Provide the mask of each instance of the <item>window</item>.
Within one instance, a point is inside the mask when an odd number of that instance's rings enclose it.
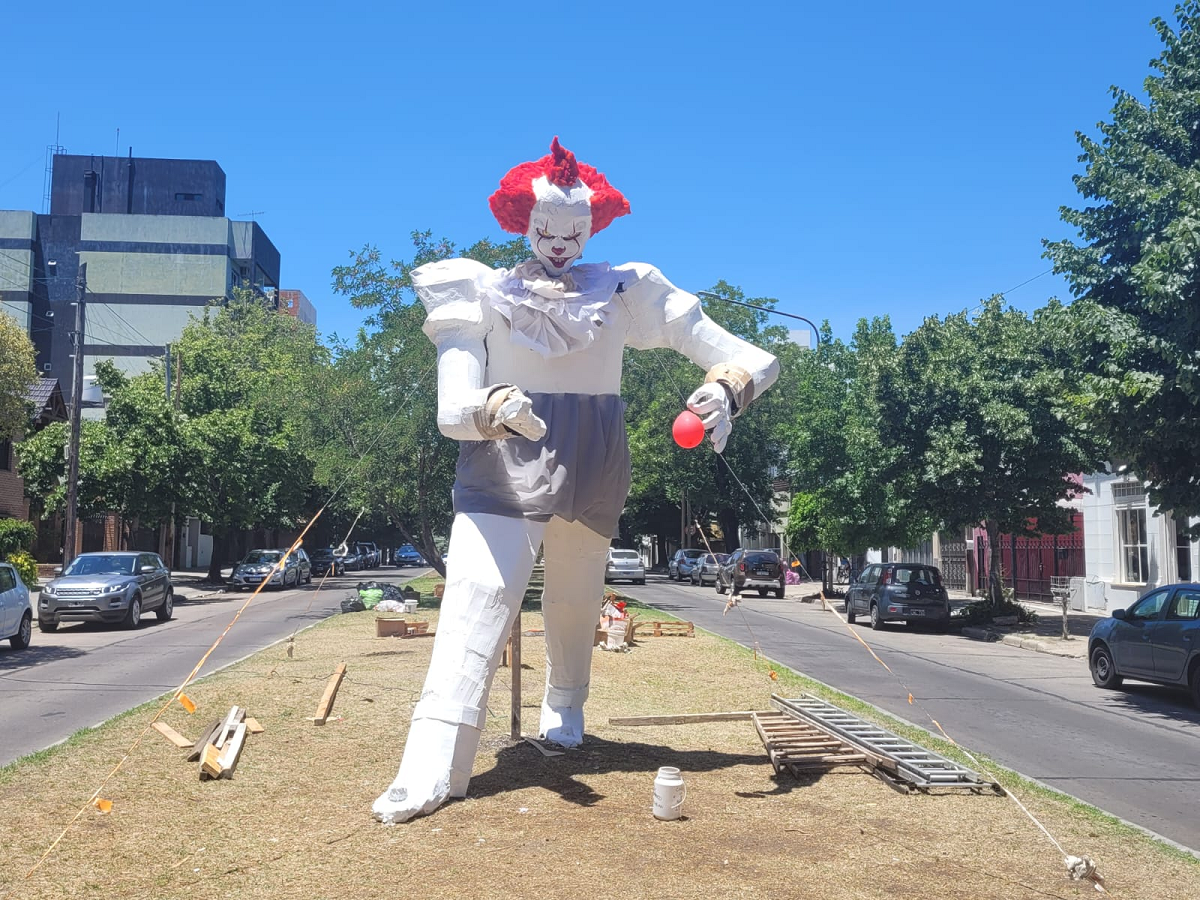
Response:
[[[1147,511],[1145,507],[1130,507],[1116,509],[1122,582],[1130,584],[1145,584],[1148,579],[1148,544],[1146,532],[1146,515]]]
[[[1169,589],[1160,589],[1145,596],[1129,609],[1127,618],[1133,620],[1139,620],[1143,621],[1157,618],[1170,592]]]
[[[16,583],[14,570],[6,566],[0,566],[0,593],[10,590],[16,587]]]
[[[7,439],[0,441],[0,471],[12,471],[12,441]]]
[[[1184,589],[1178,592],[1168,618],[1174,620],[1195,620],[1200,618],[1200,591]]]
[[[859,582],[866,584],[873,584],[877,582],[882,568],[880,565],[870,565],[863,573]]]
[[[1191,543],[1176,522],[1175,524],[1177,580],[1186,582],[1192,580],[1191,553]]]
[[[202,194],[198,193],[193,193],[177,192],[175,195],[175,201],[197,201],[202,199]]]

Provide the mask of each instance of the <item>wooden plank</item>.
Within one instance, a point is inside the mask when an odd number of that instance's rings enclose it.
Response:
[[[245,722],[247,730],[250,734],[259,734],[264,732],[265,728],[260,724],[256,718],[250,717],[246,717]]]
[[[341,682],[346,672],[346,664],[340,663],[335,669],[328,681],[324,692],[319,703],[314,720],[314,725],[324,725],[327,720]]]
[[[201,780],[220,777],[223,770],[220,761],[221,751],[212,744],[206,744],[201,755],[199,772]]]
[[[700,723],[726,721],[740,721],[751,720],[754,715],[753,711],[734,711],[726,712],[625,717],[609,718],[609,725],[626,726],[644,726]]]
[[[185,738],[167,724],[162,722],[153,722],[152,727],[178,748],[183,749],[193,747],[194,741]]]
[[[223,746],[225,742],[233,732],[238,724],[245,718],[245,710],[238,706],[232,706],[214,740],[213,743],[219,750]]]
[[[521,728],[522,689],[521,684],[521,615],[519,605],[510,638],[511,664],[511,699],[510,736],[513,741],[520,740],[522,735]]]
[[[211,743],[215,739],[216,735],[222,724],[222,720],[216,720],[203,732],[201,737],[197,739],[191,751],[186,759],[190,762],[194,762],[200,759],[205,746]]]
[[[247,727],[245,722],[238,724],[233,735],[223,749],[218,759],[221,770],[218,777],[231,778],[244,746],[247,733]]]

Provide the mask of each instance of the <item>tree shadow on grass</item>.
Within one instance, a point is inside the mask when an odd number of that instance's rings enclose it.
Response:
[[[606,798],[578,778],[582,776],[619,772],[643,773],[651,778],[660,766],[676,766],[684,773],[706,772],[742,765],[763,765],[766,761],[762,754],[741,754],[702,750],[677,750],[666,746],[634,742],[616,742],[589,735],[581,748],[553,757],[545,757],[533,746],[525,742],[514,743],[504,747],[496,753],[496,765],[490,770],[472,778],[468,796],[474,798],[492,796],[526,788],[535,787],[556,793],[565,801],[581,806],[592,806]],[[785,775],[778,779],[778,788],[768,793],[785,793],[802,784]]]

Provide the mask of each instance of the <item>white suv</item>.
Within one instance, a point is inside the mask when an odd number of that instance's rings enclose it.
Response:
[[[22,650],[29,646],[31,640],[33,611],[29,592],[16,569],[11,564],[0,562],[0,639],[8,639],[13,649]]]

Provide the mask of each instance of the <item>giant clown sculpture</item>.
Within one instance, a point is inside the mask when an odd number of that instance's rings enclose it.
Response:
[[[411,272],[416,293],[428,312],[424,330],[438,348],[438,429],[461,444],[453,495],[455,515],[449,544],[447,578],[429,671],[413,716],[398,775],[372,807],[377,819],[392,824],[431,812],[449,798],[465,797],[486,715],[489,688],[540,548],[544,548],[545,582],[542,604],[546,637],[547,681],[540,717],[540,736],[567,749],[577,747],[584,738],[584,715],[606,555],[630,485],[630,463],[620,391],[623,348],[674,348],[707,371],[706,382],[687,399],[687,407],[701,418],[717,453],[723,450],[735,417],[776,380],[779,365],[773,356],[728,333],[705,315],[696,296],[678,289],[650,264],[578,263],[588,239],[629,211],[629,204],[601,173],[577,160],[554,139],[550,154],[509,170],[489,204],[504,231],[527,235],[536,258],[504,271],[462,258],[430,263]]]

